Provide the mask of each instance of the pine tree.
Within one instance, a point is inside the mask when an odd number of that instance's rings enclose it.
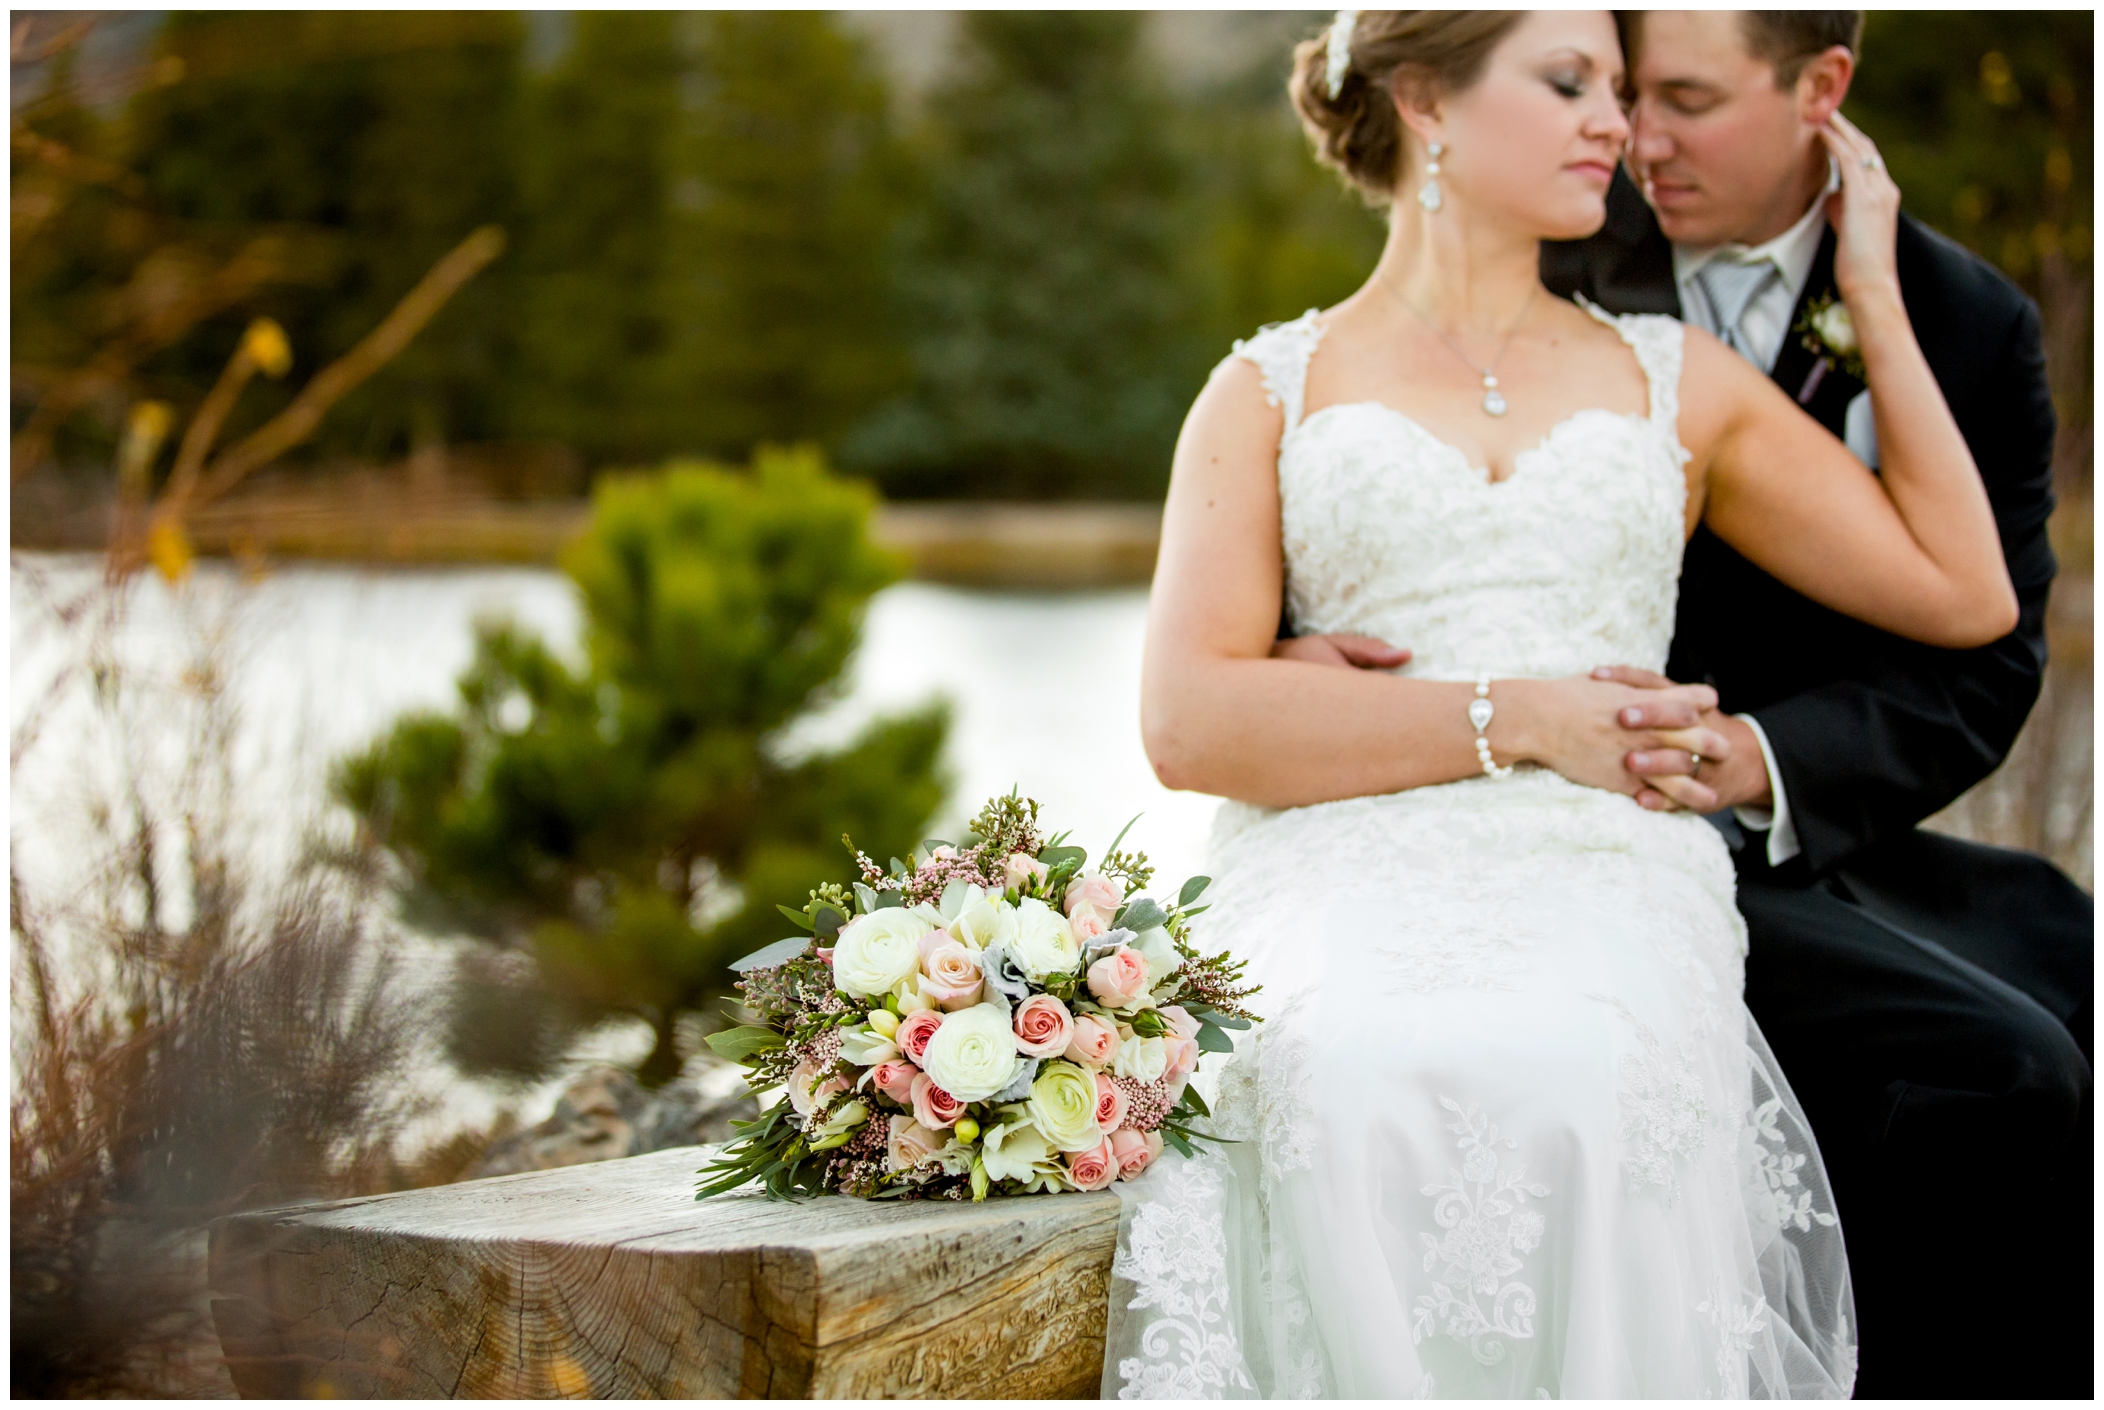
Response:
[[[147,369],[187,401],[202,396],[250,317],[267,312],[287,327],[298,362],[311,372],[369,332],[436,259],[483,223],[513,224],[517,211],[510,149],[522,29],[516,17],[493,13],[176,12],[162,24],[160,56],[180,63],[181,82],[141,94],[128,113],[133,158],[154,208],[195,238],[224,244],[269,228],[300,236],[297,280],[234,309]],[[376,458],[400,454],[416,441],[484,439],[497,433],[500,410],[490,394],[503,354],[509,297],[501,265],[442,311],[405,354],[339,405],[316,440],[316,448]],[[245,397],[229,435],[275,412],[302,377],[279,387],[258,386]]]
[[[898,210],[898,163],[888,126],[886,95],[862,47],[824,13],[787,11],[710,11],[693,16],[696,58],[674,197],[675,250],[671,304],[680,315],[664,404],[681,412],[681,446],[740,456],[762,441],[831,440],[901,379],[902,357],[883,305],[887,241]]]
[[[726,983],[725,962],[781,936],[777,902],[799,903],[820,881],[841,879],[843,831],[884,857],[909,851],[946,792],[937,765],[947,723],[940,707],[877,722],[838,751],[784,755],[784,732],[837,690],[869,596],[895,576],[896,564],[867,540],[868,489],[827,476],[815,452],[765,451],[747,474],[701,463],[676,464],[657,476],[608,476],[597,487],[592,528],[564,560],[586,608],[585,665],[573,668],[550,646],[513,627],[485,625],[453,713],[412,715],[337,770],[336,791],[403,866],[410,919],[436,933],[479,937],[462,962],[453,1029],[455,1056],[471,1069],[535,1073],[559,1057],[578,1030],[618,1014],[646,1019],[657,1038],[641,1076],[659,1082],[677,1073],[674,1023]]]
[[[964,22],[965,53],[958,76],[933,95],[919,153],[927,190],[902,256],[900,299],[914,365],[914,386],[857,432],[842,453],[873,469],[894,493],[1072,497],[1146,496],[1162,487],[1177,426],[1203,375],[1204,363],[1187,338],[1186,288],[1177,278],[1182,168],[1170,140],[1170,99],[1139,50],[1142,17],[1132,12],[973,12]]]

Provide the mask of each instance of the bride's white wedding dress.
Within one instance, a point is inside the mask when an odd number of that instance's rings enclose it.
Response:
[[[1203,940],[1249,959],[1267,1017],[1219,1074],[1216,1130],[1238,1142],[1163,1161],[1129,1186],[1114,1273],[1104,1392],[1121,1396],[1837,1397],[1853,1382],[1853,1311],[1839,1229],[1810,1131],[1741,999],[1745,936],[1724,841],[1699,816],[1645,812],[1630,799],[1526,766],[1513,774],[1280,811],[1224,804],[1213,837],[1215,887]],[[1583,411],[1559,424],[1498,483],[1404,415],[1377,402],[1330,406],[1302,419],[1303,385],[1321,331],[1313,313],[1237,345],[1284,414],[1278,469],[1288,602],[1301,631],[1371,634],[1414,650],[1407,674],[1430,679],[1562,676],[1617,662],[1662,670],[1672,629],[1686,494],[1676,422],[1682,328],[1665,317],[1611,318],[1650,381],[1649,415]]]

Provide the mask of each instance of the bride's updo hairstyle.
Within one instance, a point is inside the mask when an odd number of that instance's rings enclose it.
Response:
[[[1328,73],[1328,33],[1298,44],[1288,91],[1321,162],[1336,169],[1374,207],[1390,206],[1405,177],[1405,132],[1392,96],[1398,80],[1444,94],[1465,90],[1477,79],[1494,48],[1525,16],[1517,11],[1359,11],[1352,33],[1348,62],[1336,95],[1331,97]]]

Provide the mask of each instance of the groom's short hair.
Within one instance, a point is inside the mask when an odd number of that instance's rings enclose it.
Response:
[[[1741,11],[1742,30],[1751,55],[1773,66],[1778,87],[1794,85],[1806,62],[1837,45],[1859,55],[1863,16],[1861,11],[1823,10],[1819,11]]]
[[[1840,45],[1859,55],[1864,12],[1835,10],[1831,11],[1740,11],[1741,29],[1749,54],[1773,67],[1778,88],[1793,85],[1807,62],[1832,47]],[[1632,61],[1641,44],[1644,11],[1616,11],[1624,52]]]

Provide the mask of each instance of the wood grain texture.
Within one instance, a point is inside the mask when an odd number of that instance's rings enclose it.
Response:
[[[830,1197],[783,1205],[743,1192],[696,1203],[690,1193],[707,1148],[688,1149],[387,1196],[230,1216],[212,1229],[214,1313],[237,1386],[247,1396],[587,1397],[1093,1397],[1098,1380],[1119,1201],[1112,1194],[1018,1197],[981,1203],[873,1203]]]

